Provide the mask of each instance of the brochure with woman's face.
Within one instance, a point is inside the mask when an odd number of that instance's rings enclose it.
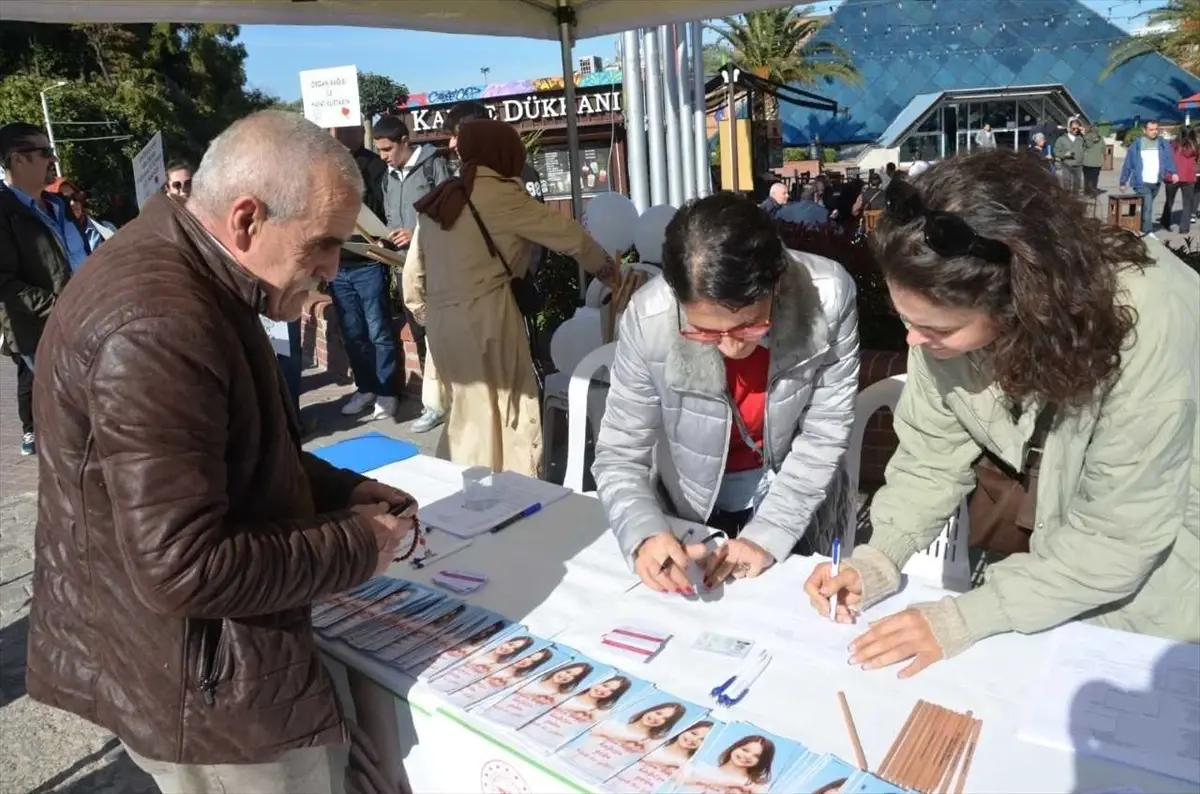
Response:
[[[325,602],[314,606],[312,619],[314,628],[325,634],[340,622],[346,620],[368,608],[387,596],[402,591],[411,591],[411,585],[403,581],[384,577],[377,577],[350,591],[333,596]]]
[[[716,738],[706,743],[704,747],[681,773],[673,791],[683,794],[764,794],[771,791],[796,792],[796,788],[782,788],[779,783],[795,765],[808,755],[808,750],[802,744],[766,731],[747,722],[728,723]]]
[[[492,643],[482,651],[456,665],[430,681],[430,685],[438,692],[448,694],[456,691],[496,672],[516,661],[525,654],[549,646],[549,642],[536,637],[523,630]]]
[[[571,658],[571,652],[552,645],[524,652],[512,662],[467,686],[450,694],[447,699],[450,703],[463,708],[470,708],[499,693],[515,688],[541,673],[553,669]]]
[[[481,717],[511,728],[519,728],[581,691],[593,674],[597,673],[596,664],[585,657],[580,657],[569,649],[559,646],[564,651],[572,654],[570,661],[561,664],[536,678],[509,695],[477,711]],[[610,672],[610,668],[604,667],[598,672],[603,673]]]
[[[438,652],[429,662],[407,662],[409,670],[415,672],[420,680],[430,681],[466,659],[484,650],[488,644],[502,637],[508,636],[523,629],[520,625],[500,616],[493,616],[491,620],[487,620],[478,628],[473,630],[461,640],[453,642],[445,650]]]
[[[636,794],[653,794],[671,790],[678,774],[697,754],[711,738],[715,738],[725,726],[723,722],[706,717],[690,723],[680,722],[681,727],[663,744],[607,781],[604,787],[607,791]]]
[[[390,661],[391,665],[411,673],[424,672],[432,661],[448,650],[464,643],[492,624],[500,621],[501,617],[481,607],[468,605],[465,611],[440,631],[427,642],[400,655]],[[480,637],[480,645],[489,640],[505,626],[496,626],[489,635]]]
[[[804,768],[798,768],[795,773],[788,775],[778,790],[806,794],[840,794],[844,791],[849,791],[846,787],[848,782],[858,771],[855,766],[831,754],[815,757]]]
[[[449,602],[453,605],[448,608],[439,608],[435,617],[432,612],[421,620],[414,620],[409,631],[378,650],[374,655],[384,662],[392,662],[411,651],[428,643],[436,636],[446,629],[467,612],[469,606],[461,602]]]
[[[628,702],[605,719],[560,749],[557,754],[560,759],[589,780],[606,781],[664,744],[685,726],[697,722],[708,713],[708,708],[680,700],[651,687],[635,702]]]
[[[326,637],[347,638],[363,633],[368,634],[378,629],[382,617],[391,613],[418,610],[426,607],[435,602],[438,594],[423,586],[405,582],[405,586],[386,595],[346,618],[329,627],[326,631]]]
[[[443,610],[451,608],[459,603],[439,593],[419,594],[402,603],[392,605],[376,614],[354,631],[345,633],[342,638],[346,643],[360,650],[376,650],[384,644],[379,641],[378,635],[383,634],[385,639],[400,636],[396,632],[406,632],[419,623],[436,617]]]
[[[605,668],[584,657],[579,657],[584,661],[595,665],[596,669],[576,693],[521,728],[519,732],[529,741],[553,749],[571,740],[609,716],[613,711],[626,703],[638,701],[651,687],[649,683],[613,668]]]

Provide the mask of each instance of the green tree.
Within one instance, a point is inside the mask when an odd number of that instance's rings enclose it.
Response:
[[[43,124],[39,92],[64,79],[68,84],[46,93],[64,173],[91,193],[95,213],[123,221],[135,212],[130,158],[158,131],[162,132],[167,157],[199,158],[210,140],[235,119],[272,104],[275,99],[245,87],[245,49],[238,41],[238,26],[187,24],[96,25],[45,25],[0,22],[0,116],[0,122],[21,121]]]
[[[358,78],[360,109],[365,119],[372,120],[378,116],[390,113],[406,104],[409,96],[409,91],[406,85],[398,83],[389,77],[371,72],[358,72]]]
[[[1165,6],[1147,13],[1147,27],[1165,27],[1164,32],[1127,37],[1111,51],[1108,63],[1101,75],[1102,80],[1118,68],[1148,54],[1157,53],[1169,58],[1193,74],[1200,73],[1200,0],[1170,0]]]
[[[723,61],[729,61],[760,77],[780,83],[807,86],[839,80],[857,84],[861,79],[847,52],[835,43],[814,39],[825,23],[809,15],[807,10],[795,6],[747,13],[738,16],[721,18],[717,23],[705,23],[720,39],[711,52],[724,55]],[[778,100],[767,96],[764,109],[768,118],[778,118]]]

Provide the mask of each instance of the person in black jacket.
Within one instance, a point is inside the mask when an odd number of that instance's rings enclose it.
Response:
[[[338,317],[338,321],[357,390],[342,408],[343,415],[357,415],[373,406],[373,419],[394,415],[398,404],[398,369],[397,336],[392,314],[390,278],[387,266],[342,249],[338,274],[328,285]],[[388,168],[381,158],[364,146],[364,129],[360,126],[335,128],[333,134],[352,154],[359,167],[364,183],[363,204],[382,220],[386,217],[383,187]],[[357,234],[352,241],[365,242]]]

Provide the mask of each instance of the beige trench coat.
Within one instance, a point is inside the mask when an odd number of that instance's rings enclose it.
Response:
[[[512,297],[504,265],[490,253],[473,216],[467,208],[449,230],[420,217],[402,275],[406,306],[419,316],[424,310],[429,355],[436,358],[438,376],[449,398],[449,412],[440,451],[460,465],[484,465],[537,477],[540,472],[542,438],[539,394],[523,320]],[[507,180],[483,166],[477,171],[472,200],[500,251],[518,278],[527,272],[530,246],[534,243],[573,257],[589,272],[598,272],[607,262],[607,254],[578,223],[531,198],[519,180]]]

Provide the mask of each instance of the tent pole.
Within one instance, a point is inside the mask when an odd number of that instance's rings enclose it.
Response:
[[[677,208],[682,206],[684,181],[681,159],[682,157],[679,120],[680,116],[677,62],[677,53],[674,25],[663,25],[658,28],[662,58],[664,65],[662,94],[664,101],[666,128],[666,151],[668,178],[668,199],[670,204]]]
[[[693,126],[693,109],[691,71],[692,63],[689,57],[687,27],[686,23],[678,23],[674,26],[676,41],[676,57],[678,78],[680,149],[683,184],[682,195],[685,202],[697,198]]]
[[[647,136],[645,124],[645,110],[642,74],[641,44],[642,32],[638,29],[625,32],[622,69],[626,100],[626,105],[623,109],[626,125],[627,157],[630,195],[639,213],[644,212],[650,205],[650,195],[647,156]]]
[[[650,27],[643,30],[643,55],[646,111],[651,197],[652,205],[668,204],[668,182],[664,132],[664,119],[662,73],[659,49],[658,29]]]
[[[584,217],[580,176],[580,143],[577,114],[577,104],[574,77],[572,30],[576,20],[574,8],[570,4],[570,0],[557,0],[556,17],[558,24],[564,83],[564,95],[567,130],[568,154],[572,200],[573,218],[582,223]],[[587,289],[586,273],[580,265],[579,278],[579,288],[581,300],[585,298]]]
[[[710,163],[708,144],[705,81],[702,35],[702,22],[694,21],[688,24],[691,28],[692,50],[693,108],[694,118],[693,122],[695,169],[697,197],[703,197],[711,194]]]
[[[725,68],[725,75],[727,83],[727,105],[726,110],[729,128],[729,161],[731,169],[730,183],[732,192],[739,192],[739,170],[737,136],[738,131],[736,121],[736,81],[739,73],[733,64],[727,64]]]

